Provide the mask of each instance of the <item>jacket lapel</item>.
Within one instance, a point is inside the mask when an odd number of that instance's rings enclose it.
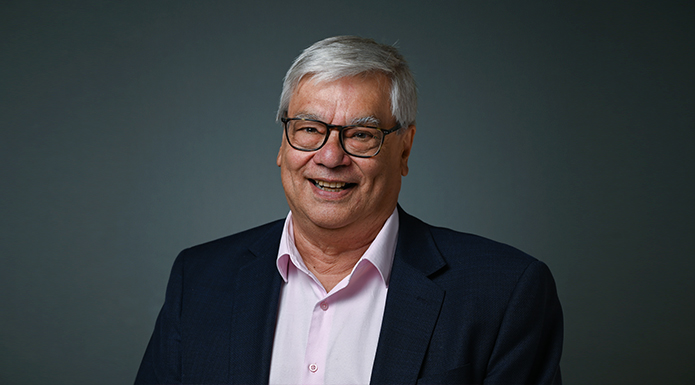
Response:
[[[284,221],[278,221],[268,232],[248,249],[255,257],[240,269],[236,280],[237,284],[235,292],[233,316],[231,326],[232,330],[230,374],[231,383],[245,384],[260,383],[268,383],[273,341],[277,316],[279,296],[282,280],[275,263]]]
[[[371,384],[415,384],[427,350],[446,292],[427,277],[446,265],[431,236],[428,225],[407,214],[399,206],[399,236],[391,275],[381,331],[372,373]]]

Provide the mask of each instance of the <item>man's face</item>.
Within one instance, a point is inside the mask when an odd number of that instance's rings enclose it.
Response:
[[[393,133],[385,137],[384,143],[378,155],[371,158],[360,158],[347,155],[340,146],[338,130],[331,130],[327,143],[318,151],[306,152],[293,149],[284,138],[277,159],[277,165],[281,167],[281,177],[286,196],[295,221],[306,230],[314,226],[326,229],[359,229],[380,227],[396,207],[402,177],[408,173],[407,159],[410,153],[415,128],[414,126],[401,135]],[[303,79],[289,102],[288,117],[312,118],[334,125],[350,125],[370,119],[379,121],[376,126],[387,129],[395,126],[397,120],[392,116],[389,96],[390,82],[384,74],[343,78],[332,82],[314,83],[311,78]]]

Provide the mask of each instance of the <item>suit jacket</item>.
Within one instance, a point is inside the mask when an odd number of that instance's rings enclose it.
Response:
[[[552,276],[545,264],[509,246],[476,236],[430,226],[407,214],[399,207],[399,232],[382,325],[371,378],[373,384],[561,384],[559,365],[562,347],[562,313]],[[276,268],[276,260],[283,224],[281,220],[185,250],[175,260],[167,289],[166,298],[136,378],[135,384],[268,384],[272,347],[282,280]]]

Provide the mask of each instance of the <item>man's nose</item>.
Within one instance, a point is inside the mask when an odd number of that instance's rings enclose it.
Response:
[[[328,139],[325,144],[316,153],[313,158],[314,162],[329,168],[333,168],[341,166],[348,165],[351,161],[350,157],[343,149],[340,143],[338,130],[330,130]]]

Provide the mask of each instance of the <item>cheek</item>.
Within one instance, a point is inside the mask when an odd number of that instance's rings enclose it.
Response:
[[[283,145],[279,151],[277,162],[281,169],[281,175],[284,183],[285,180],[290,181],[298,180],[302,179],[302,172],[307,163],[311,161],[311,153],[300,152]]]
[[[384,175],[385,180],[387,185],[386,188],[390,191],[394,190],[397,195],[400,188],[400,184],[402,176],[402,160],[399,153],[394,152],[389,154],[388,162],[381,171]]]
[[[387,155],[377,163],[366,164],[361,168],[364,175],[368,176],[368,180],[373,184],[373,188],[377,189],[381,191],[389,189],[393,183],[400,175],[400,165],[392,156],[392,154],[386,154],[384,153],[377,156]]]

